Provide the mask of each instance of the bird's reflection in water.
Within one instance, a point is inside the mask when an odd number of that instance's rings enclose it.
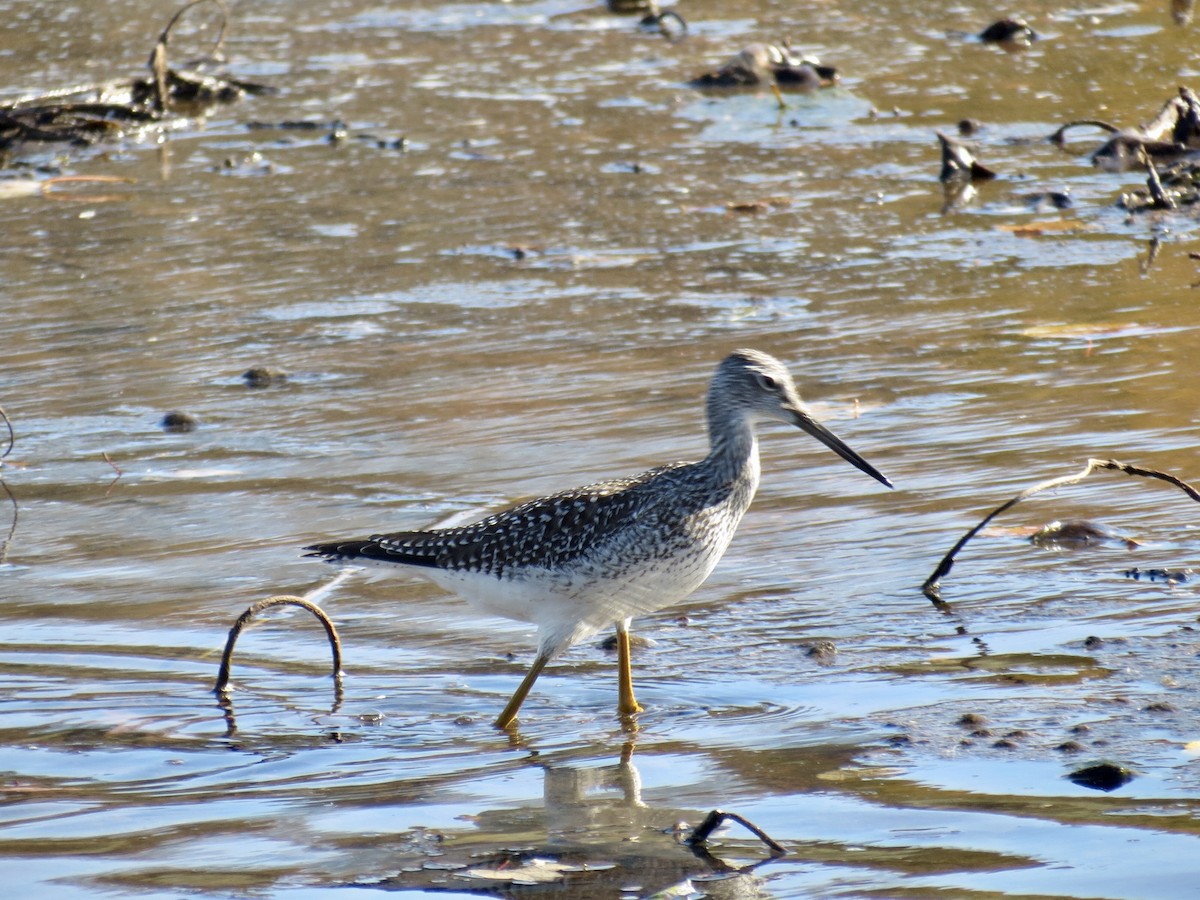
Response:
[[[437,854],[417,864],[406,860],[401,873],[373,883],[375,887],[470,893],[500,897],[614,898],[702,894],[716,898],[749,898],[765,896],[762,880],[753,870],[778,855],[754,840],[730,842],[721,855],[745,857],[737,861],[715,856],[706,843],[691,847],[686,840],[695,825],[709,812],[648,803],[642,797],[641,777],[633,760],[633,740],[628,740],[617,762],[594,765],[576,760],[580,751],[567,751],[554,760],[533,756],[529,761],[544,771],[542,806],[507,807],[484,811],[472,816],[473,829],[444,834]]]

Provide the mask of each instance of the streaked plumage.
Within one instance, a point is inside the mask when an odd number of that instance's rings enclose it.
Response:
[[[641,710],[633,697],[628,668],[628,620],[672,605],[692,593],[708,576],[725,551],[758,486],[760,473],[755,425],[765,419],[779,419],[801,427],[863,471],[887,485],[887,480],[811,417],[799,399],[788,371],[774,358],[754,350],[738,350],[721,363],[708,391],[707,408],[711,450],[702,461],[662,466],[631,477],[599,483],[535,499],[463,527],[375,535],[365,540],[341,541],[309,546],[310,555],[330,560],[406,567],[465,598],[481,611],[539,625],[539,647],[534,666],[496,724],[506,728],[544,665],[571,645],[609,625],[615,625],[619,636],[621,713],[629,714]]]

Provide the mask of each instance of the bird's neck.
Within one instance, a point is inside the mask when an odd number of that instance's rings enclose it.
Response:
[[[715,404],[710,401],[708,410],[710,450],[704,464],[713,471],[719,480],[729,482],[742,482],[752,496],[758,485],[760,469],[757,438],[753,424],[744,416]]]

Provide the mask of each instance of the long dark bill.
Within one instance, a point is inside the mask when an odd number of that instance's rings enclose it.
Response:
[[[893,487],[892,483],[869,463],[814,418],[805,410],[793,409],[794,423],[801,429],[831,449],[845,460],[889,488]]]

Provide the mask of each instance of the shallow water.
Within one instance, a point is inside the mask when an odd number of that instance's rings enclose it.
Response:
[[[227,51],[234,74],[282,87],[174,131],[84,151],[41,150],[26,159],[72,174],[122,175],[137,183],[7,200],[1,400],[18,438],[3,466],[0,664],[0,873],[20,896],[358,896],[409,889],[522,893],[536,857],[587,870],[546,874],[565,896],[648,896],[658,891],[768,897],[1191,897],[1200,796],[1194,687],[1200,673],[1195,585],[1131,580],[1124,571],[1193,565],[1200,545],[1193,502],[1168,486],[1106,472],[1013,509],[963,551],[936,610],[918,587],[961,533],[1018,490],[1109,456],[1198,480],[1194,214],[1128,216],[1113,204],[1142,178],[1092,169],[1086,132],[1061,151],[1039,139],[1070,119],[1148,120],[1180,84],[1195,83],[1194,31],[1173,25],[1165,4],[1023,9],[1044,40],[1015,56],[947,32],[976,32],[995,17],[986,5],[687,2],[692,35],[676,45],[636,30],[633,20],[565,1],[404,4],[234,3]],[[533,655],[531,628],[476,617],[428,584],[375,572],[354,575],[322,598],[345,640],[347,680],[336,704],[320,630],[300,611],[275,613],[240,642],[229,708],[210,693],[228,626],[255,599],[321,588],[335,573],[298,554],[311,541],[433,523],[704,451],[699,402],[715,362],[736,346],[756,346],[787,360],[820,417],[898,485],[889,493],[797,433],[765,430],[762,490],[718,572],[685,604],[634,624],[654,645],[634,650],[641,715],[634,733],[615,720],[614,658],[594,642],[575,648],[540,679],[513,738],[489,727]],[[137,72],[172,4],[0,2],[0,92],[8,98]],[[842,86],[777,104],[768,91],[700,96],[682,83],[752,41],[789,37],[842,69]],[[718,807],[745,815],[788,848],[788,855],[731,878],[680,846],[671,829]],[[1002,174],[962,206],[945,211],[934,131],[979,118],[979,155]],[[1083,516],[1144,542],[1067,551],[1037,550],[1012,529]],[[1135,779],[1109,794],[1078,787],[1063,776],[1100,759],[1131,768]],[[718,849],[725,860],[762,860],[763,847],[735,826]],[[254,391],[239,376],[255,364],[287,370],[287,383]],[[1069,189],[1073,209],[1039,213],[1024,195]],[[199,417],[195,433],[164,434],[158,420],[173,409]],[[247,126],[299,120],[322,124],[310,131]]]

